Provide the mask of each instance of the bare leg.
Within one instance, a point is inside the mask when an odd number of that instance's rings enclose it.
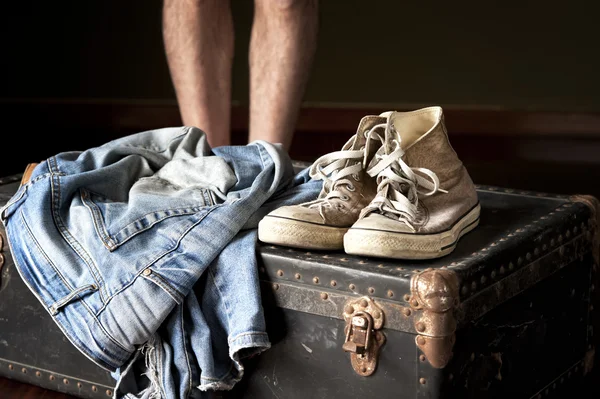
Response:
[[[255,11],[251,37],[249,58],[250,70],[250,117],[249,142],[259,139],[275,143],[281,143],[288,151],[292,141],[294,130],[316,48],[318,24],[318,0],[255,0]]]
[[[167,59],[182,119],[184,125],[197,127],[205,131],[209,144],[213,147],[230,144],[231,88],[231,74],[234,46],[234,32],[229,0],[164,0],[163,11],[163,36]]]

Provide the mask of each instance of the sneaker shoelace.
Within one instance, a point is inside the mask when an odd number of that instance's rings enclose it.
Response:
[[[349,191],[354,191],[355,187],[353,181],[357,182],[360,181],[359,172],[366,168],[370,151],[371,141],[375,139],[383,143],[384,139],[376,130],[386,127],[386,123],[382,123],[376,125],[362,133],[358,133],[346,143],[341,151],[337,151],[326,154],[318,158],[311,166],[309,173],[311,178],[324,181],[323,190],[318,199],[304,204],[310,208],[318,208],[320,214],[324,219],[323,208],[330,208],[335,205],[338,209],[341,205],[333,200],[349,201],[349,197],[344,193],[337,189],[343,186]],[[362,134],[366,140],[365,145],[356,150],[346,150],[343,148],[353,148],[355,143],[358,138],[358,134]]]
[[[407,225],[412,231],[416,230],[414,226],[418,216],[418,208],[419,198],[428,197],[440,192],[449,193],[439,187],[439,179],[433,171],[425,168],[411,167],[404,162],[402,158],[404,154],[398,139],[392,140],[393,150],[388,154],[376,154],[376,164],[366,172],[372,177],[376,176],[378,185],[376,195],[369,205],[362,210],[360,217],[362,219],[372,212],[376,212],[391,218],[396,218]],[[394,128],[390,125],[389,130]]]

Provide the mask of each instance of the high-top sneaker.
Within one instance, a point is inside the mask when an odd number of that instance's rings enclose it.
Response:
[[[344,250],[350,254],[405,259],[427,259],[441,257],[453,251],[460,237],[476,227],[479,223],[480,207],[475,187],[466,169],[449,143],[442,109],[438,107],[430,107],[410,112],[394,112],[389,116],[385,134],[385,141],[367,168],[368,174],[378,179],[377,195],[362,212],[357,222],[349,229],[344,238]]]
[[[327,154],[317,159],[311,166],[309,172],[312,179],[323,179],[323,185],[320,193],[316,200],[296,205],[284,206],[269,213],[258,223],[258,239],[267,243],[307,249],[343,249],[343,237],[347,230],[358,218],[363,208],[368,205],[375,196],[377,184],[374,178],[366,174],[366,167],[382,144],[385,130],[390,112],[377,116],[366,116],[362,118],[355,134],[344,145],[341,150]]]

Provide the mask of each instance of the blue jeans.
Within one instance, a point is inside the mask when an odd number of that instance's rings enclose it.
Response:
[[[115,397],[144,397],[189,398],[206,389],[230,389],[243,375],[242,357],[270,348],[260,297],[255,247],[257,223],[265,214],[279,206],[303,202],[317,198],[322,182],[310,180],[306,170],[295,175],[290,159],[280,146],[258,141],[245,146],[227,146],[210,149],[203,132],[195,127],[161,129],[134,134],[82,152],[63,152],[42,162],[0,212],[19,274],[71,342],[92,361],[111,372],[117,380]]]

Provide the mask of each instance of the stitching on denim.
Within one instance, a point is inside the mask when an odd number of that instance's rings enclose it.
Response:
[[[21,221],[28,235],[30,240],[33,242],[47,262],[63,282],[63,283],[70,291],[74,290],[60,271],[42,249],[34,234],[32,232],[25,218],[22,209],[19,213]]]
[[[179,311],[181,323],[181,338],[183,342],[184,353],[186,360],[186,364],[188,371],[188,383],[186,388],[185,388],[183,397],[188,398],[192,390],[192,373],[190,360],[188,355],[187,346],[187,341],[185,335],[184,321],[183,312],[183,306],[179,306]]]
[[[156,272],[153,270],[150,276],[146,276],[142,275],[142,277],[150,281],[160,287],[164,291],[178,304],[183,303],[183,295],[177,291],[177,290],[170,286],[166,280]],[[139,273],[138,276],[139,279]]]
[[[207,215],[211,213],[211,212],[218,207],[213,207],[195,223],[190,226],[181,236],[175,244],[169,249],[156,257],[138,271],[129,282],[125,284],[121,287],[115,290],[113,294],[107,297],[106,301],[104,306],[97,311],[98,316],[102,311],[104,311],[111,299],[133,284],[137,278],[144,270],[157,262],[161,258],[167,255],[172,252],[179,247],[181,240],[183,240],[186,235],[205,219]]]
[[[85,207],[90,211],[92,217],[92,221],[96,232],[104,244],[109,250],[114,248],[115,244],[106,230],[105,225],[102,221],[102,215],[99,208],[91,199],[89,191],[82,188],[80,191],[80,198]]]
[[[108,365],[106,363],[97,359],[96,356],[91,353],[88,348],[84,346],[77,336],[73,335],[67,330],[62,326],[62,324],[57,322],[56,324],[60,329],[72,342],[76,342],[81,344],[76,347],[83,353],[91,360],[95,362],[99,362],[103,363],[103,367]],[[20,267],[16,267],[17,270],[23,281],[40,303],[44,303],[36,290],[34,290],[27,279],[23,277]],[[125,352],[125,353],[130,354],[130,352],[121,347]],[[83,301],[79,303],[85,304]],[[108,339],[112,339],[109,335]]]
[[[228,340],[229,342],[230,343],[234,343],[233,342],[246,336],[266,336],[268,339],[268,334],[265,332],[244,332],[246,333],[241,333],[232,338]]]
[[[160,381],[159,388],[163,397],[167,397],[164,391],[164,386],[163,375],[164,373],[161,358],[162,360],[162,353],[163,349],[162,345],[158,345],[156,341],[157,340],[153,340],[155,361],[158,371],[158,378]]]
[[[172,208],[168,209],[156,210],[149,212],[145,214],[128,224],[116,233],[115,236],[121,235],[123,231],[127,230],[130,226],[135,224],[149,215],[156,213],[165,213],[166,215],[156,220],[143,229],[136,229],[135,233],[128,236],[123,240],[118,242],[117,246],[121,245],[126,242],[133,237],[142,232],[148,230],[158,223],[164,220],[172,217],[192,215],[198,213],[198,212],[207,208],[205,205],[200,207]]]
[[[77,288],[73,290],[68,294],[59,299],[52,304],[51,308],[57,311],[59,309],[67,305],[72,302],[76,299],[82,299],[80,294],[86,293],[93,292],[97,291],[97,287],[93,284],[89,284],[84,286]]]
[[[89,314],[98,324],[98,328],[112,341],[120,348],[127,353],[131,353],[118,343],[104,328],[100,322],[95,316],[91,309],[85,301],[79,301],[87,310]],[[74,290],[71,286],[60,272],[46,255],[45,252],[40,250],[40,251],[50,266],[54,269],[57,274],[63,281],[65,285],[69,290]],[[21,218],[28,234],[37,247],[40,248],[39,244],[33,235],[28,226],[21,212]],[[40,300],[41,304],[45,301]],[[91,352],[87,354],[91,354]],[[79,340],[76,341],[80,342]]]
[[[262,166],[262,170],[263,172],[266,166],[265,161],[263,157],[265,154],[262,152],[267,150],[261,145],[257,144],[255,144],[258,148],[259,155],[261,162]]]
[[[104,281],[96,267],[91,257],[83,249],[81,245],[69,231],[63,221],[58,210],[58,204],[60,203],[61,193],[60,195],[61,186],[59,181],[57,181],[59,175],[52,175],[52,179],[50,179],[52,196],[52,202],[51,206],[52,214],[55,224],[60,234],[63,238],[87,266],[99,288],[99,296],[104,303],[105,299],[106,293],[103,294],[104,289]]]
[[[60,185],[54,190],[55,185],[54,180],[58,175],[52,175],[52,179],[50,179],[52,190],[52,198],[53,202],[52,207],[52,213],[57,224],[61,224],[63,228],[58,230],[64,238],[69,244],[73,243],[64,235],[67,231],[60,218],[57,214],[55,198],[58,194],[58,198],[60,198]],[[90,315],[98,324],[98,328],[116,345],[128,353],[130,352],[122,346],[113,336],[106,331],[104,327],[87,303],[84,301],[79,302],[87,309]],[[94,267],[89,268],[96,281],[99,288],[98,293],[103,303],[106,303],[102,294],[103,286],[103,279],[96,276],[97,272]],[[71,247],[84,261],[85,258],[72,244]],[[73,288],[68,284],[66,285],[71,289]],[[85,263],[90,266],[88,262]],[[72,235],[68,234],[71,238]]]
[[[228,325],[229,327],[231,324],[231,316],[229,308],[225,299],[225,297],[222,293],[221,290],[218,285],[215,277],[215,273],[213,272],[211,267],[212,263],[207,267],[207,269],[208,273],[211,278],[213,281],[219,295],[222,299],[226,310]]]
[[[202,376],[201,379],[202,380],[217,381],[221,381],[225,379],[230,376],[231,376],[232,373],[231,372],[235,365],[235,361],[231,360],[229,369],[220,377],[206,377]]]

